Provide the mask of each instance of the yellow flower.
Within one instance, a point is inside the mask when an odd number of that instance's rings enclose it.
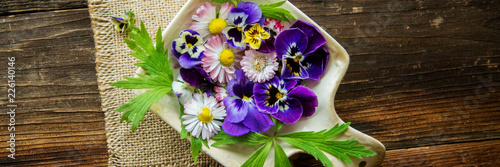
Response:
[[[261,28],[260,24],[254,24],[249,30],[245,31],[245,37],[244,42],[249,44],[252,49],[257,49],[260,47],[262,39],[263,40],[268,39],[270,38],[270,34],[263,29]]]

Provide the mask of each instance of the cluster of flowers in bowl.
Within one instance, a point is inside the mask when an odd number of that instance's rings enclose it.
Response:
[[[329,57],[329,53],[325,47],[326,40],[316,26],[301,20],[296,20],[291,23],[264,17],[261,8],[255,2],[241,1],[236,5],[223,2],[219,10],[208,2],[197,9],[189,28],[180,32],[180,36],[172,42],[171,53],[177,58],[180,69],[180,76],[172,83],[172,87],[184,109],[182,117],[182,123],[186,131],[190,133],[193,137],[208,140],[222,130],[226,133],[233,136],[240,136],[250,132],[261,133],[266,131],[275,125],[273,119],[289,124],[295,123],[302,117],[307,117],[313,115],[318,104],[317,97],[311,89],[301,85],[303,80],[319,80],[324,73]]]
[[[249,1],[229,0],[211,0],[218,3],[204,3],[197,9],[190,22],[189,27],[167,41],[171,48],[168,52],[165,48],[161,28],[159,28],[154,41],[146,30],[143,22],[139,27],[134,26],[134,13],[130,10],[122,17],[112,16],[111,21],[117,31],[129,35],[124,37],[125,42],[132,51],[131,55],[142,61],[135,64],[141,68],[134,78],[127,77],[123,80],[112,83],[112,86],[128,89],[139,89],[143,92],[115,110],[123,113],[121,120],[132,124],[130,129],[135,130],[147,112],[155,103],[168,102],[167,107],[177,106],[177,100],[180,104],[181,139],[190,136],[192,156],[195,162],[204,145],[208,148],[222,145],[235,144],[262,146],[250,155],[241,166],[263,166],[271,149],[274,148],[274,166],[291,166],[284,150],[299,149],[310,154],[327,166],[333,166],[332,160],[325,156],[325,152],[349,164],[353,164],[350,157],[362,158],[377,154],[367,149],[355,140],[335,141],[334,137],[348,129],[350,123],[337,124],[329,129],[317,131],[299,131],[282,134],[277,132],[286,124],[295,124],[303,117],[313,116],[318,106],[318,98],[314,92],[302,84],[307,80],[319,81],[324,74],[331,54],[326,49],[326,39],[315,25],[295,18],[290,11],[279,7],[286,1],[269,4],[258,4]],[[283,149],[279,144],[285,142],[294,147]],[[179,69],[179,75],[175,79],[173,67]],[[272,126],[275,134],[270,136]],[[171,58],[176,60],[171,65]],[[208,144],[209,139],[215,143]],[[212,4],[223,3],[216,6]]]

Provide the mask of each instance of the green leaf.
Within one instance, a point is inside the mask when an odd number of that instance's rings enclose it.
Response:
[[[292,166],[287,156],[282,148],[277,141],[274,140],[275,156],[275,167],[288,167]]]
[[[184,128],[187,126],[181,123],[181,131],[180,135],[181,137],[179,138],[184,139],[187,137],[188,133],[186,129]],[[182,104],[180,104],[180,114],[179,118],[181,121],[182,123],[184,120],[182,118],[183,115],[185,115],[184,112],[184,108]]]
[[[202,145],[201,138],[199,138],[191,137],[191,145],[190,150],[192,154],[193,159],[196,164],[197,160],[200,150],[201,152],[202,150]]]
[[[244,163],[241,167],[261,167],[263,166],[268,155],[270,151],[272,145],[272,141],[268,141],[266,144],[261,147],[250,156]]]
[[[241,0],[211,0],[211,2],[220,3],[227,3],[225,2],[232,4],[234,4],[236,7],[237,5]]]
[[[122,116],[120,121],[125,121],[128,123],[132,123],[131,127],[132,131],[136,131],[135,130],[141,121],[143,120],[146,113],[153,103],[158,101],[166,94],[172,90],[169,86],[165,88],[157,88],[150,90],[147,91],[132,99],[127,103],[123,105],[116,109],[116,111],[120,112],[124,112]]]
[[[273,117],[271,117],[272,120],[275,125],[275,129],[276,127],[275,132],[275,136],[277,134],[282,127],[283,126],[283,122],[282,122],[278,120]]]
[[[325,166],[329,167],[333,167],[333,164],[321,150],[311,141],[307,140],[303,140],[294,138],[278,137],[280,139],[288,143],[305,151],[313,156],[317,160],[319,159],[322,163]]]
[[[208,148],[210,148],[210,147],[207,140],[201,140],[203,144],[204,145]]]
[[[153,103],[157,102],[166,94],[172,92],[173,72],[170,66],[170,60],[168,55],[168,51],[164,50],[164,44],[161,33],[161,27],[157,31],[155,43],[154,44],[146,29],[144,24],[141,21],[140,28],[134,26],[132,31],[129,34],[130,39],[124,37],[124,40],[128,46],[133,52],[129,54],[143,61],[135,64],[145,70],[145,75],[138,74],[138,78],[125,77],[125,80],[115,82],[111,84],[113,86],[128,89],[148,89],[146,92],[134,98],[127,103],[119,107],[116,111],[123,112],[121,120],[132,124],[132,132],[136,129],[139,124],[144,118],[144,116]]]
[[[212,144],[212,146],[226,145],[231,144],[235,144],[254,145],[259,145],[267,142],[272,140],[272,139],[264,135],[257,133],[252,132],[241,136],[232,136],[228,134],[221,130],[218,134],[211,138],[218,141]]]
[[[326,129],[321,131],[315,132],[311,131],[301,132],[294,132],[286,134],[280,136],[278,137],[298,138],[307,138],[308,140],[321,141],[327,140],[330,139],[335,136],[344,131],[349,127],[350,123],[350,121],[339,126],[338,124],[333,127],[327,131]]]
[[[332,138],[344,131],[349,127],[350,123],[349,122],[341,125],[336,125],[328,130],[324,130],[316,132],[308,131],[310,132],[295,132],[282,135],[277,137],[277,138],[286,142],[305,151],[321,161],[324,165],[329,167],[334,166],[325,155],[323,151],[336,157],[347,163],[352,164],[352,162],[349,156],[359,158],[371,156],[375,155],[376,153],[370,150],[365,149],[364,146],[356,145],[357,141],[356,140],[338,141],[331,141],[331,137]]]
[[[289,22],[290,22],[290,19],[296,20],[296,19],[289,11],[285,9],[279,8],[278,7],[284,4],[287,1],[281,1],[273,4],[259,5],[262,11],[262,14],[267,18],[272,18],[278,20]]]

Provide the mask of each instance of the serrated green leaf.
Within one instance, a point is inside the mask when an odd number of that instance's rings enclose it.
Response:
[[[204,145],[208,148],[210,148],[210,147],[207,140],[201,140],[203,144]]]
[[[282,135],[280,137],[299,138],[306,138],[309,140],[318,140],[320,141],[327,140],[335,136],[344,131],[349,127],[350,123],[350,122],[340,125],[338,125],[338,124],[333,127],[327,131],[326,129],[321,131],[315,132],[311,131],[301,132],[294,132]]]
[[[128,89],[148,89],[146,92],[134,98],[127,103],[119,107],[116,111],[123,112],[121,120],[132,124],[132,130],[133,132],[143,119],[145,114],[151,106],[154,103],[161,99],[166,94],[172,91],[173,72],[170,66],[170,60],[168,56],[168,52],[164,50],[163,45],[164,43],[161,36],[161,28],[158,29],[155,42],[154,44],[143,23],[141,23],[140,28],[134,26],[132,31],[129,34],[130,39],[124,37],[124,40],[128,46],[133,52],[129,54],[143,61],[135,64],[145,70],[145,75],[138,74],[138,78],[125,77],[125,80],[115,82],[111,84],[113,86]]]
[[[119,112],[124,112],[122,116],[120,121],[124,121],[128,123],[132,123],[131,127],[132,131],[136,131],[135,130],[139,124],[144,118],[144,116],[153,103],[157,102],[158,101],[166,94],[171,91],[171,88],[155,88],[157,89],[152,89],[147,91],[132,99],[127,103],[119,107],[119,108],[115,110]]]
[[[196,138],[191,136],[191,143],[190,150],[192,154],[193,159],[196,164],[199,153],[200,152],[202,151],[202,145],[201,138]]]
[[[217,140],[219,140],[212,144],[212,146],[216,146],[232,144],[256,145],[259,145],[267,142],[272,140],[272,139],[264,135],[257,133],[252,132],[241,136],[232,136],[224,132],[225,131],[221,131],[211,139]]]
[[[274,140],[275,158],[275,167],[288,167],[292,166],[287,156],[282,148],[277,141]]]
[[[261,167],[263,166],[268,155],[270,151],[272,145],[272,141],[268,141],[266,144],[261,147],[250,156],[244,163],[241,167]]]
[[[263,16],[267,18],[272,18],[278,20],[289,22],[290,22],[290,19],[296,20],[296,19],[287,9],[277,8],[282,5],[287,1],[281,1],[276,3],[271,4],[259,5],[262,11]]]
[[[323,165],[328,166],[333,165],[324,155],[323,151],[336,157],[347,163],[352,164],[352,162],[349,156],[359,158],[371,156],[375,155],[376,153],[370,150],[364,149],[364,146],[354,145],[358,142],[356,140],[338,141],[331,141],[330,139],[344,131],[349,127],[350,123],[349,122],[341,125],[336,125],[328,130],[323,130],[316,132],[295,132],[279,136],[277,138],[286,142],[307,152],[323,163]]]
[[[298,139],[294,138],[278,137],[280,139],[292,145],[305,151],[314,157],[315,157],[316,160],[320,160],[324,166],[331,167],[333,167],[333,164],[319,148],[314,144],[310,142],[312,141]]]
[[[242,0],[211,0],[211,2],[220,3],[227,3],[225,2],[232,4],[236,5],[235,6]]]
[[[186,125],[182,124],[182,123],[184,120],[183,121],[182,117],[184,114],[184,108],[182,104],[180,104],[180,114],[179,119],[181,120],[181,130],[180,137],[181,139],[185,139],[187,137],[188,133],[186,129],[185,130]]]

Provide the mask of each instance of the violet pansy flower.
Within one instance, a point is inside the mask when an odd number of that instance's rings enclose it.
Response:
[[[179,59],[179,63],[183,68],[190,69],[196,66],[201,64],[201,60],[204,56],[203,53],[205,49],[203,45],[203,40],[199,33],[193,30],[188,29],[184,30],[180,33],[180,38],[175,39],[172,44],[172,52],[175,57]]]
[[[223,99],[224,104],[226,107],[226,111],[227,115],[222,125],[225,132],[230,135],[238,136],[251,132],[261,133],[266,131],[274,124],[270,118],[265,114],[260,112],[256,106],[253,99],[253,91],[254,83],[245,78],[245,73],[241,70],[237,70],[235,73],[235,78],[230,81],[227,86],[227,92],[228,96]]]
[[[274,52],[275,50],[274,42],[275,42],[276,35],[280,33],[284,29],[284,25],[282,25],[282,21],[270,18],[266,18],[264,23],[263,28],[265,31],[269,32],[270,36],[268,39],[262,40],[261,41],[261,46],[256,50],[260,52],[267,53]]]
[[[111,22],[114,26],[115,30],[116,30],[121,33],[130,31],[133,29],[130,27],[134,26],[135,20],[135,16],[133,12],[132,11],[128,11],[122,16],[111,16]]]
[[[324,73],[329,58],[329,54],[324,45],[327,41],[315,26],[302,20],[298,20],[288,29],[283,31],[276,37],[275,46],[278,57],[282,61],[283,65],[281,73],[281,77],[285,79],[307,79],[318,80]]]
[[[287,124],[292,124],[296,122],[303,116],[310,116],[315,113],[315,109],[318,105],[318,101],[317,97],[313,91],[306,87],[298,85],[298,80],[286,80],[275,77],[268,82],[264,83],[256,83],[253,88],[254,94],[255,103],[258,108],[266,113],[270,114],[275,118]]]
[[[241,49],[245,49],[246,45],[244,41],[245,37],[244,31],[246,26],[252,24],[263,22],[262,15],[262,11],[256,3],[247,1],[242,1],[238,3],[237,7],[231,9],[228,15],[228,27],[224,28],[222,32],[225,36],[229,45]]]

